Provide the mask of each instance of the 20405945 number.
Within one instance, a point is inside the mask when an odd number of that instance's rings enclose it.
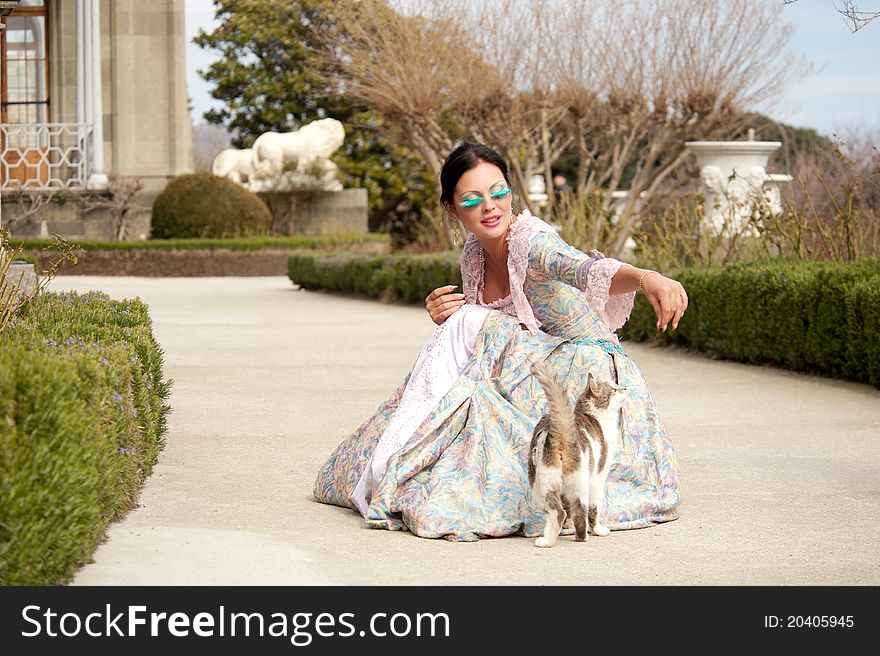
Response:
[[[766,615],[764,623],[765,628],[850,628],[854,626],[854,616],[820,616],[816,615],[808,616],[784,616]]]

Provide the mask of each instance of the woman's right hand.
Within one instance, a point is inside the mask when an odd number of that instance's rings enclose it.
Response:
[[[451,293],[458,285],[448,285],[436,289],[429,294],[425,301],[426,309],[434,323],[438,325],[442,323],[453,313],[466,303],[464,294]]]

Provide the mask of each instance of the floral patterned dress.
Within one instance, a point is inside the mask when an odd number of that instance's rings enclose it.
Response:
[[[614,381],[627,388],[620,430],[620,445],[606,484],[607,525],[612,529],[640,528],[677,518],[680,501],[677,461],[674,450],[642,374],[620,346],[614,331],[625,323],[632,308],[634,293],[609,295],[610,282],[622,263],[592,250],[589,256],[565,243],[549,225],[525,211],[515,219],[508,236],[510,296],[486,305],[483,300],[483,251],[473,234],[466,242],[461,257],[463,288],[468,303],[488,307],[467,361],[452,384],[401,447],[391,455],[362,512],[371,527],[409,531],[419,536],[464,541],[515,534],[534,536],[543,533],[544,517],[533,501],[527,477],[527,461],[533,428],[546,410],[546,397],[529,370],[534,361],[547,361],[564,382],[572,402],[586,386],[588,372],[601,380]],[[410,375],[360,428],[337,447],[318,474],[313,493],[320,502],[356,508],[352,495],[396,411],[409,380]]]

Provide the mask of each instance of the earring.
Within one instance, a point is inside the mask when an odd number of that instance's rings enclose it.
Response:
[[[451,239],[453,245],[456,249],[461,246],[461,237],[459,231],[459,223],[457,219],[452,219],[447,211],[444,209],[441,214],[441,221],[444,228]]]
[[[460,233],[457,224],[453,224],[451,232],[452,232],[452,240],[453,246],[457,248],[461,246],[461,242],[462,242]]]

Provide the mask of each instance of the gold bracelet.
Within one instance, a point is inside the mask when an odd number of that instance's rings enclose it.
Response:
[[[645,293],[642,286],[643,279],[648,275],[652,273],[658,273],[657,271],[651,270],[646,272],[640,276],[639,285],[639,292],[640,290],[643,294]]]

